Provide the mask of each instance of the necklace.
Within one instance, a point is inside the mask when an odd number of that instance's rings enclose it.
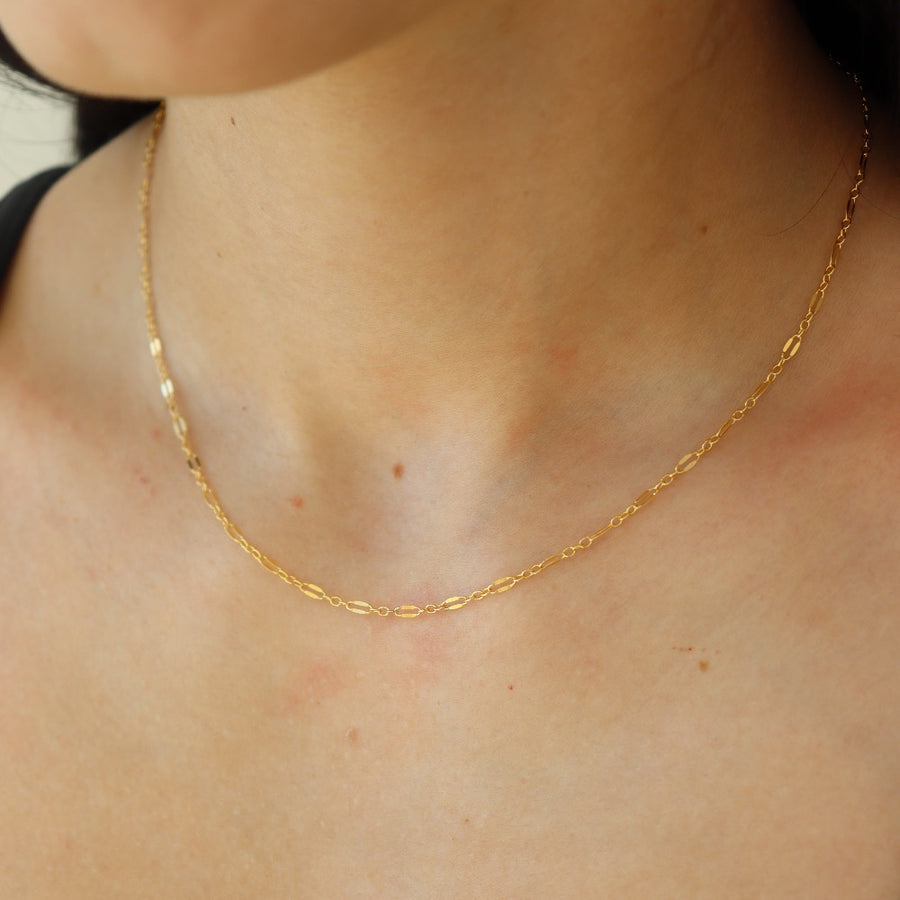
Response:
[[[679,460],[674,467],[596,531],[514,575],[500,577],[487,586],[465,595],[449,597],[439,604],[393,606],[372,604],[363,600],[347,600],[293,575],[251,542],[228,516],[207,478],[189,437],[188,426],[178,407],[175,388],[165,356],[156,318],[150,258],[150,197],[156,147],[165,117],[165,104],[160,105],[154,119],[144,158],[144,176],[139,194],[140,208],[139,248],[141,265],[141,287],[150,352],[157,368],[162,395],[170,413],[174,429],[189,467],[205,501],[228,536],[266,570],[308,597],[357,614],[376,614],[383,617],[416,618],[422,615],[460,609],[473,602],[503,593],[550,568],[587,550],[608,533],[620,527],[678,479],[691,470],[752,410],[798,352],[811,323],[819,311],[837,266],[842,248],[851,226],[855,208],[865,176],[870,147],[868,103],[862,89],[863,139],[857,170],[837,236],[833,243],[828,263],[795,332],[784,343],[778,359],[760,383],[713,434]]]

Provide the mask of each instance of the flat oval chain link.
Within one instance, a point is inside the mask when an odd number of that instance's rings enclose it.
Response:
[[[783,345],[779,358],[756,388],[713,434],[679,460],[674,467],[596,531],[514,575],[503,576],[485,587],[464,595],[449,597],[439,604],[377,605],[361,600],[347,600],[288,572],[270,556],[256,547],[227,515],[205,475],[199,458],[189,438],[188,426],[176,403],[176,391],[165,356],[156,318],[150,257],[150,197],[156,147],[165,117],[165,105],[161,104],[156,114],[144,157],[144,175],[139,194],[141,220],[139,236],[142,293],[150,351],[157,368],[162,395],[170,413],[174,429],[190,469],[205,501],[228,536],[266,570],[309,597],[356,614],[372,614],[409,619],[460,609],[476,601],[507,592],[519,584],[584,551],[646,507],[665,489],[696,466],[755,406],[781,374],[789,361],[795,357],[812,322],[820,309],[836,269],[845,240],[851,226],[857,201],[864,181],[870,148],[869,107],[858,80],[853,77],[862,97],[863,141],[857,170],[840,227],[821,279],[796,330]]]

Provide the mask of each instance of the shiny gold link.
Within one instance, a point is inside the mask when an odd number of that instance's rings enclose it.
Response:
[[[678,474],[683,474],[689,471],[696,466],[700,458],[700,454],[697,450],[687,454],[676,464],[675,471]]]
[[[205,501],[229,537],[264,568],[311,599],[321,601],[359,615],[374,613],[382,617],[413,618],[461,609],[473,602],[501,593],[590,547],[610,531],[618,528],[679,476],[691,470],[757,402],[780,375],[786,362],[798,352],[803,336],[821,307],[840,258],[846,236],[849,232],[866,173],[870,149],[869,106],[856,76],[851,76],[862,94],[863,140],[856,176],[846,204],[844,216],[820,282],[796,331],[783,346],[781,357],[746,401],[697,449],[683,456],[672,471],[662,476],[654,486],[642,492],[634,502],[594,533],[512,576],[499,577],[487,587],[465,596],[449,597],[439,604],[376,607],[365,601],[347,601],[289,573],[249,541],[226,514],[213,490],[206,480],[197,454],[190,443],[188,425],[177,406],[175,385],[170,375],[157,325],[152,285],[150,212],[152,180],[156,147],[165,117],[165,103],[161,104],[156,113],[144,153],[144,173],[138,196],[141,214],[138,235],[140,258],[140,279],[149,349],[157,368],[161,392],[172,417],[174,430]]]
[[[803,338],[799,335],[793,334],[784,345],[782,351],[782,356],[785,360],[793,358],[799,350]]]
[[[234,540],[240,540],[242,534],[236,525],[229,520],[223,520],[223,527],[227,535]]]
[[[440,604],[440,609],[450,611],[460,609],[467,605],[470,601],[468,597],[456,596],[458,597],[452,597],[447,599]]]
[[[511,589],[516,585],[517,579],[513,576],[506,576],[495,580],[487,589],[491,594],[499,594]]]
[[[224,524],[227,518],[222,511],[214,492],[210,486],[204,480],[200,485],[201,493],[203,499],[216,515],[217,519]]]
[[[724,437],[733,426],[735,424],[735,420],[730,417],[722,424],[717,432],[717,436],[718,436],[720,440]]]
[[[654,499],[655,493],[651,488],[643,492],[634,500],[633,504],[638,510]]]
[[[425,609],[416,605],[410,604],[395,607],[391,610],[392,614],[400,618],[417,618],[425,612]]]
[[[279,576],[284,580],[290,580],[285,578],[286,574],[279,564],[278,564],[264,553],[259,561],[263,568],[272,573]]]
[[[603,536],[613,529],[614,526],[608,523],[600,529],[592,534],[590,537],[593,543],[600,540]]]
[[[562,552],[559,552],[548,557],[539,564],[542,570],[549,568],[561,562],[566,558]]]
[[[350,612],[357,614],[369,614],[376,611],[375,607],[365,601],[347,601],[345,604],[345,608]]]

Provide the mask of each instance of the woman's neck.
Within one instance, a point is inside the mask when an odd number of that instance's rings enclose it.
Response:
[[[845,178],[832,178],[842,159],[854,161],[859,131],[855,96],[815,55],[786,2],[747,4],[734,0],[700,0],[675,6],[646,1],[616,7],[600,0],[504,2],[455,3],[391,42],[296,83],[250,95],[172,100],[158,153],[153,211],[154,265],[162,329],[186,376],[248,398],[289,429],[308,430],[312,421],[366,446],[467,432],[504,436],[490,452],[502,461],[512,433],[554,429],[562,396],[602,427],[606,409],[638,406],[664,379],[675,395],[711,397],[710,374],[716,372],[723,393],[774,352],[815,283],[845,200]],[[779,309],[785,295],[796,301],[757,343],[735,347]]]

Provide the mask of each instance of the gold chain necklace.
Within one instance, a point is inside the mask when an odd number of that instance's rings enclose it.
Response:
[[[188,465],[205,501],[230,538],[267,570],[308,597],[354,613],[408,618],[460,609],[475,601],[503,593],[559,563],[587,550],[608,533],[620,526],[691,469],[720,442],[733,426],[742,421],[781,374],[786,364],[797,354],[806,333],[819,310],[835,271],[844,242],[849,231],[864,179],[870,147],[868,102],[862,91],[863,139],[857,171],[840,227],[821,279],[796,330],[784,344],[777,362],[770,369],[764,379],[716,431],[696,448],[682,457],[672,469],[596,531],[514,575],[505,576],[467,595],[449,597],[439,604],[390,606],[372,604],[363,600],[346,600],[291,574],[271,557],[256,547],[227,515],[206,477],[189,437],[188,426],[176,403],[176,391],[164,353],[155,313],[150,258],[150,196],[156,147],[165,116],[164,103],[157,111],[144,156],[144,176],[139,195],[141,220],[139,245],[141,265],[141,283],[150,351],[157,368],[161,390]]]

